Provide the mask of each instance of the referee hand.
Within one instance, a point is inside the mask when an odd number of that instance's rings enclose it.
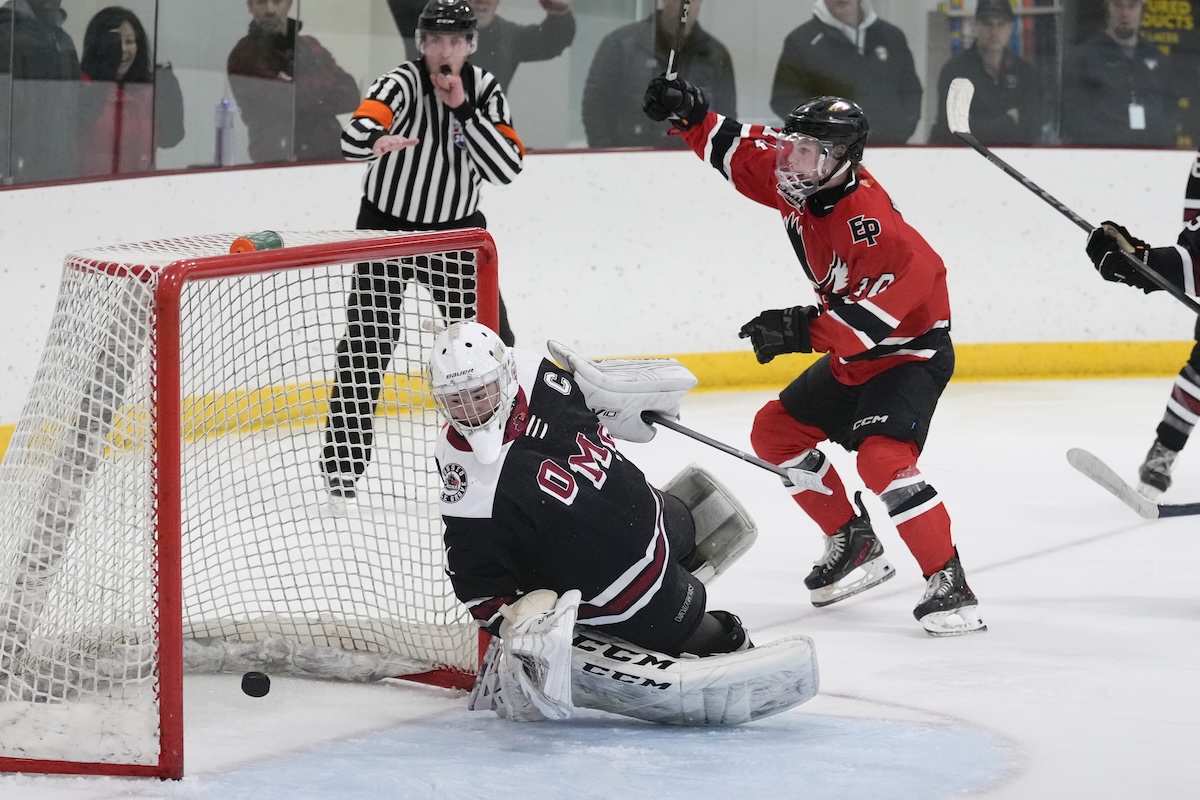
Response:
[[[435,73],[430,76],[439,100],[449,108],[458,108],[466,102],[466,97],[461,76],[452,72],[449,74]]]
[[[401,150],[419,143],[419,139],[405,137],[398,135],[385,135],[376,140],[372,148],[372,152],[377,156],[381,156],[389,152],[393,152]]]

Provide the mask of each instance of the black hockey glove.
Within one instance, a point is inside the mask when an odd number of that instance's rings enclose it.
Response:
[[[698,87],[680,78],[669,80],[664,75],[652,79],[645,92],[642,105],[644,113],[651,119],[657,121],[670,120],[673,126],[682,130],[687,130],[704,120],[708,112],[709,104],[704,92]]]
[[[1147,293],[1160,290],[1158,286],[1136,269],[1121,255],[1121,251],[1128,253],[1145,265],[1151,247],[1146,242],[1132,236],[1126,228],[1110,221],[1105,221],[1090,233],[1086,247],[1086,252],[1098,271],[1105,280],[1123,283],[1141,289]]]
[[[791,308],[764,311],[741,328],[738,338],[750,338],[758,362],[762,364],[769,363],[775,356],[788,353],[812,353],[809,321],[817,316],[819,312],[815,306],[798,306]]]

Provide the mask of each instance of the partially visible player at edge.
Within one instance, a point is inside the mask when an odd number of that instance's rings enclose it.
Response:
[[[937,492],[916,466],[937,402],[954,369],[944,262],[922,237],[905,222],[882,187],[860,163],[868,135],[867,117],[858,105],[842,98],[822,97],[806,101],[789,113],[782,130],[740,123],[710,111],[702,91],[684,80],[658,77],[648,85],[642,107],[652,119],[670,119],[692,149],[744,195],[779,212],[798,259],[818,298],[818,305],[764,311],[740,329],[740,337],[750,338],[760,364],[784,353],[826,353],[757,413],[750,436],[757,455],[781,466],[798,465],[822,475],[831,495],[791,486],[793,499],[825,533],[825,552],[805,581],[815,606],[826,606],[876,585],[895,575],[857,494],[857,516],[839,475],[815,445],[828,439],[857,454],[858,471],[867,488],[879,496],[927,580],[926,591],[913,612],[927,632],[939,637],[985,630],[951,535],[951,520]]]
[[[745,684],[731,688],[729,708],[699,724],[726,724],[751,720],[768,696],[772,713],[808,699],[768,673],[815,674],[809,639],[795,636],[754,649],[737,615],[706,609],[706,584],[748,548],[757,531],[736,498],[704,471],[691,465],[659,491],[618,450],[614,437],[647,441],[655,430],[640,419],[640,411],[653,409],[677,418],[680,398],[697,380],[674,359],[590,362],[552,341],[548,347],[566,369],[535,353],[507,348],[495,333],[477,322],[457,322],[435,337],[428,361],[429,388],[445,421],[434,452],[443,484],[440,499],[449,574],[455,593],[482,627],[503,642],[490,648],[471,700],[476,709],[482,694],[494,694],[483,706],[509,718],[529,719],[520,702],[524,695],[549,719],[570,716],[570,696],[543,686],[557,670],[577,684],[605,670],[570,670],[575,621],[593,650],[615,637],[631,676],[637,663],[648,664],[655,689],[646,693],[606,678],[580,695],[594,699],[608,689],[618,694],[591,707],[640,717],[639,704],[663,706],[671,676],[686,672],[692,681],[679,681],[679,715],[643,717],[657,721],[686,722],[689,694],[741,670]],[[521,677],[524,663],[541,660],[541,669]],[[694,519],[689,498],[703,503],[704,514]],[[588,405],[604,409],[605,425]]]
[[[1089,235],[1086,250],[1097,269],[1106,280],[1123,283],[1139,288],[1148,293],[1160,290],[1155,284],[1134,269],[1117,251],[1121,249],[1133,254],[1155,272],[1190,296],[1197,297],[1200,280],[1200,153],[1198,153],[1189,175],[1184,206],[1184,226],[1174,246],[1153,247],[1131,235],[1124,227],[1112,222],[1104,222]],[[1186,444],[1200,416],[1200,318],[1193,333],[1197,342],[1175,381],[1154,441],[1139,469],[1138,491],[1151,500],[1156,499],[1172,485],[1172,474],[1178,455]]]

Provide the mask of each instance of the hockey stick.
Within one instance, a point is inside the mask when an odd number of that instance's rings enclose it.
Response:
[[[668,62],[665,74],[666,80],[673,81],[678,75],[678,70],[675,69],[675,62],[677,54],[682,48],[690,8],[691,0],[683,0],[681,7],[680,18],[677,25],[673,46],[669,54]]]
[[[1100,459],[1088,451],[1073,447],[1067,453],[1067,460],[1073,467],[1108,491],[1131,508],[1142,517],[1146,519],[1200,514],[1200,503],[1174,504],[1163,504],[1157,503],[1142,496],[1131,487]]]
[[[974,84],[968,78],[955,78],[950,85],[947,96],[947,118],[951,132],[991,162],[1088,233],[1094,230],[1094,226],[993,153],[971,133],[969,123],[969,112],[974,92]],[[1120,250],[1123,257],[1136,271],[1194,311],[1200,314],[1200,304],[1188,296],[1179,288],[1148,268],[1143,262],[1124,250]]]
[[[814,473],[794,467],[788,468],[776,465],[711,438],[687,427],[655,411],[643,411],[640,416],[645,422],[661,425],[714,448],[787,479],[792,485],[826,494],[830,493]]]

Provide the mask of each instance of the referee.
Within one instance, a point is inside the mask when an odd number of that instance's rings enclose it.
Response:
[[[476,48],[477,19],[467,0],[430,0],[419,17],[416,42],[421,58],[403,63],[377,79],[342,134],[342,150],[347,159],[369,160],[357,223],[358,230],[428,231],[487,226],[478,206],[481,181],[509,184],[522,169],[524,149],[513,128],[508,102],[495,76],[466,62]],[[351,499],[356,496],[355,484],[371,459],[374,412],[399,330],[395,328],[406,283],[414,279],[429,289],[446,318],[461,319],[467,314],[475,285],[473,271],[434,257],[420,257],[403,261],[358,263],[347,305],[347,328],[337,347],[337,372],[325,428],[322,467],[332,498]],[[502,297],[499,306],[499,334],[506,345],[514,342]]]

